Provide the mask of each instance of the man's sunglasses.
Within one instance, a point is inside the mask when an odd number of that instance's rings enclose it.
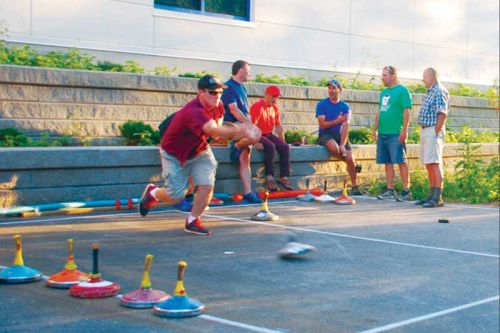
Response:
[[[222,95],[223,93],[223,91],[211,90],[206,91],[211,95],[213,96],[218,95]]]

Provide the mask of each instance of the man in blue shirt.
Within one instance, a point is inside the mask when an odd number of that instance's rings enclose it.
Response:
[[[221,99],[224,105],[225,109],[224,121],[238,125],[239,123],[253,126],[255,131],[261,132],[252,122],[249,113],[249,107],[247,91],[243,85],[244,82],[248,81],[250,74],[250,66],[247,61],[239,60],[232,64],[232,77],[225,83],[228,87],[224,92]],[[231,152],[231,160],[235,163],[239,163],[239,169],[243,187],[243,200],[252,203],[262,203],[262,201],[256,194],[251,191],[251,176],[250,161],[251,145],[257,143],[248,137],[244,137],[237,141],[232,141],[230,146]]]
[[[419,115],[418,122],[421,127],[420,138],[420,159],[427,169],[430,186],[430,193],[427,198],[416,202],[417,205],[421,205],[425,208],[431,208],[445,206],[442,198],[443,178],[443,163],[442,158],[445,134],[445,124],[447,116],[449,104],[449,94],[446,88],[437,81],[437,73],[435,69],[431,68],[427,68],[423,74],[423,81],[428,91],[423,100]]]
[[[318,143],[326,148],[332,156],[338,157],[346,162],[347,166],[347,171],[350,177],[352,186],[351,195],[362,195],[356,183],[356,164],[351,147],[348,141],[349,121],[351,117],[351,110],[348,104],[341,100],[340,96],[342,89],[341,83],[336,80],[332,80],[327,83],[329,97],[318,102],[316,109],[316,115],[319,125],[319,136]]]

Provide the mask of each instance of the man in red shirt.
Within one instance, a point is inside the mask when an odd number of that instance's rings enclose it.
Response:
[[[221,125],[224,108],[220,100],[223,91],[227,86],[221,83],[219,79],[211,75],[206,75],[198,81],[198,92],[197,97],[189,102],[180,110],[176,114],[161,140],[160,148],[163,176],[165,180],[165,187],[159,188],[152,184],[147,185],[140,202],[139,211],[142,216],[146,216],[152,206],[161,201],[173,204],[180,202],[184,197],[189,184],[189,177],[192,177],[194,184],[198,187],[191,212],[185,223],[185,231],[202,235],[209,235],[210,231],[203,226],[200,217],[210,201],[212,196],[214,186],[217,162],[207,142],[208,136],[226,139],[238,140],[243,137],[248,137],[258,140],[261,134],[253,124],[229,125]]]
[[[262,134],[260,141],[254,145],[256,149],[264,151],[265,164],[266,184],[269,191],[277,191],[278,187],[274,179],[274,164],[276,152],[277,150],[280,156],[280,184],[287,190],[293,189],[288,178],[290,174],[290,146],[285,142],[284,131],[281,122],[277,101],[281,94],[280,89],[276,86],[272,85],[267,88],[265,92],[265,96],[251,106],[250,111],[252,122],[261,130]],[[278,135],[273,134],[273,129],[276,134]]]

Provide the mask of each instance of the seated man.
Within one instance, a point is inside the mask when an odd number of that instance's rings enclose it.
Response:
[[[250,111],[252,122],[262,131],[262,135],[260,141],[254,145],[257,150],[264,150],[265,162],[264,161],[266,180],[266,184],[269,191],[277,191],[278,187],[274,178],[274,163],[277,150],[280,156],[280,183],[283,188],[287,190],[293,190],[288,177],[290,174],[290,146],[285,142],[284,131],[281,122],[277,101],[280,96],[280,89],[276,86],[272,85],[267,88],[265,92],[265,96],[251,106]],[[273,134],[274,130],[277,135]]]
[[[250,65],[245,60],[238,60],[232,64],[232,77],[225,83],[228,87],[224,92],[221,98],[225,108],[224,123],[252,125],[258,131],[258,129],[251,121],[249,114],[249,110],[248,95],[243,83],[248,81],[250,74]],[[239,170],[243,188],[243,201],[250,203],[262,203],[262,201],[251,189],[251,169],[250,165],[251,153],[251,146],[259,141],[248,137],[244,137],[237,140],[233,140],[230,145],[231,159],[233,163],[239,164]]]
[[[343,160],[347,163],[347,171],[351,179],[352,189],[349,195],[362,195],[356,183],[356,165],[348,139],[348,133],[349,129],[348,125],[351,115],[351,110],[348,104],[341,100],[340,96],[342,89],[340,82],[336,80],[332,80],[327,83],[328,89],[328,97],[318,102],[316,110],[316,115],[319,125],[319,136],[318,143],[323,146],[329,151],[331,155],[335,156]]]
[[[217,122],[223,118],[224,110],[220,98],[226,85],[222,84],[215,76],[206,75],[198,81],[198,91],[197,96],[176,113],[161,140],[160,148],[163,176],[165,180],[165,187],[159,188],[153,184],[149,184],[144,191],[139,206],[139,211],[142,216],[146,216],[152,206],[161,201],[173,204],[180,202],[184,197],[189,184],[190,175],[197,189],[191,212],[185,222],[185,231],[202,235],[209,235],[210,231],[203,226],[200,217],[209,203],[213,193],[217,162],[207,142],[208,136],[237,140],[243,137],[247,137],[256,141],[260,140],[260,131],[252,124],[230,125],[221,125]]]

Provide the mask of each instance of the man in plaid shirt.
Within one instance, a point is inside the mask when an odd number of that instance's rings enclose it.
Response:
[[[449,94],[446,88],[437,81],[437,73],[435,69],[431,68],[427,68],[423,74],[423,81],[428,91],[423,101],[419,115],[418,122],[421,127],[420,138],[420,158],[427,170],[430,186],[430,191],[429,196],[425,199],[419,200],[415,203],[426,208],[441,207],[445,205],[442,198],[443,180],[443,162],[442,157],[445,134],[445,124],[449,107]]]

